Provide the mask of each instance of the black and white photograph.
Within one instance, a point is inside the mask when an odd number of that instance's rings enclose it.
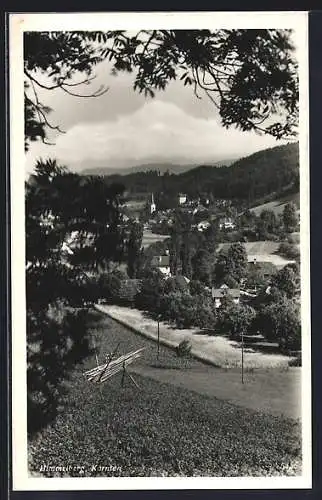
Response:
[[[12,446],[13,488],[17,490],[110,489],[230,489],[311,488],[311,433],[308,94],[307,12],[103,13],[11,14],[9,31],[12,308]]]

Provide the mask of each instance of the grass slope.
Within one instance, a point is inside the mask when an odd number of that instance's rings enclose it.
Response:
[[[250,209],[253,212],[258,216],[264,210],[271,210],[276,214],[274,215],[279,215],[283,213],[284,208],[287,203],[294,203],[299,209],[300,203],[300,193],[293,193],[291,194],[266,203],[258,205]]]
[[[76,368],[68,384],[68,389],[60,415],[53,424],[29,441],[29,464],[31,475],[84,477],[95,476],[200,476],[291,475],[300,473],[301,452],[300,423],[294,420],[271,416],[239,408],[224,402],[136,375],[137,382],[142,386],[139,391],[127,381],[124,388],[120,389],[120,375],[102,386],[102,391],[84,380],[82,372],[96,363],[93,356],[85,365]],[[106,331],[106,325],[100,318],[92,327],[93,338],[100,347],[99,357],[120,338],[127,340],[126,351],[132,348],[131,342],[118,325],[110,324],[111,328]],[[173,356],[167,349],[161,348],[161,357]],[[146,356],[154,358],[156,353],[148,346]],[[50,467],[67,467],[68,471],[50,469]],[[41,468],[44,464],[48,469],[41,473]]]

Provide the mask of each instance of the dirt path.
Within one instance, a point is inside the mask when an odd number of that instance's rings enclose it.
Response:
[[[192,345],[192,354],[201,360],[218,367],[232,368],[241,366],[241,352],[239,344],[222,336],[211,336],[203,334],[197,328],[185,329],[180,329],[174,328],[163,322],[160,322],[160,338],[162,343],[167,346],[174,347],[178,345],[183,339],[187,339]],[[98,305],[96,308],[122,324],[152,340],[157,340],[157,322],[146,316],[143,312],[136,309],[112,305]],[[273,368],[286,369],[291,358],[287,356],[279,354],[268,354],[256,351],[252,349],[245,350],[244,365],[246,369],[269,369]]]

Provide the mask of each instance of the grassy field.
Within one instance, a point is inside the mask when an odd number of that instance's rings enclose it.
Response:
[[[296,204],[298,208],[299,207],[300,201],[300,195],[301,194],[297,193],[296,194],[292,194],[270,202],[259,205],[250,209],[253,212],[257,215],[261,215],[259,214],[264,210],[271,210],[277,215],[281,214],[283,211],[286,204],[292,202]]]
[[[188,340],[192,346],[192,352],[204,360],[209,362],[217,367],[234,368],[239,368],[241,364],[241,358],[240,343],[234,341],[224,336],[213,335],[209,335],[197,328],[181,329],[176,328],[164,322],[160,322],[160,339],[165,342],[165,345],[175,347],[183,340]],[[98,308],[126,326],[133,328],[142,333],[149,338],[156,340],[157,336],[157,322],[152,318],[143,312],[135,308],[131,308],[113,305],[99,305]],[[278,353],[272,354],[265,354],[254,348],[248,348],[245,355],[244,366],[248,369],[286,369],[292,357]]]
[[[143,248],[145,248],[154,243],[158,241],[163,241],[168,238],[169,238],[169,235],[162,235],[153,233],[149,230],[145,230],[143,234],[143,238],[142,243]]]
[[[248,257],[249,262],[253,262],[256,257],[256,262],[270,262],[277,267],[282,267],[291,262],[295,261],[287,259],[277,253],[281,242],[277,242],[266,240],[263,241],[259,241],[243,243],[245,247]],[[230,243],[222,243],[218,245],[218,251],[229,248]],[[299,248],[299,243],[297,243],[297,244]]]
[[[301,427],[299,421],[270,415],[239,407],[221,400],[135,374],[135,378],[140,386],[140,391],[128,381],[121,389],[119,374],[100,388],[85,381],[82,371],[96,365],[95,355],[82,366],[77,367],[66,385],[69,390],[65,396],[60,413],[55,422],[29,441],[28,452],[30,474],[36,476],[60,477],[65,476],[81,477],[100,476],[252,476],[299,475],[301,466]],[[100,359],[121,340],[120,352],[127,352],[133,347],[146,346],[144,358],[137,363],[138,367],[155,363],[155,344],[135,335],[111,320],[96,315],[90,328]],[[161,346],[160,356],[163,362],[173,363],[173,352]],[[193,370],[198,362],[192,361],[184,370]],[[175,362],[173,379],[180,367]],[[68,466],[68,472],[58,468]],[[59,469],[50,470],[51,466]]]

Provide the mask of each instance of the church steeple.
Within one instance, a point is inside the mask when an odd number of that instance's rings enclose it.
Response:
[[[156,205],[154,201],[154,195],[152,192],[151,198],[150,209],[150,213],[153,214],[156,210]]]

